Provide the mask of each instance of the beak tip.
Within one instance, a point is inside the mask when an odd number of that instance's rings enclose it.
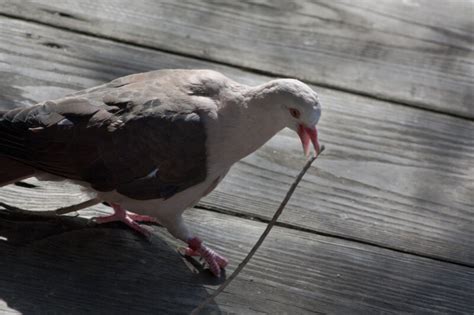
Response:
[[[318,135],[316,127],[311,128],[305,127],[301,124],[298,129],[298,134],[301,140],[303,148],[304,153],[306,157],[309,157],[310,153],[310,142],[312,143],[314,148],[315,154],[317,157],[324,149],[324,145],[320,145],[318,139]]]

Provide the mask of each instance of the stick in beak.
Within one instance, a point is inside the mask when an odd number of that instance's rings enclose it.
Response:
[[[298,134],[302,143],[303,148],[305,156],[309,156],[310,147],[309,149],[310,140],[313,145],[314,149],[316,153],[316,156],[319,155],[320,149],[318,138],[317,130],[315,126],[313,127],[307,127],[301,124],[298,127]]]

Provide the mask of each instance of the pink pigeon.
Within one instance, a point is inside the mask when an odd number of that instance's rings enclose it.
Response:
[[[188,244],[185,254],[202,256],[214,275],[218,276],[229,261],[202,243],[201,239],[189,231],[182,218],[183,211],[194,205],[204,196],[211,192],[225,176],[233,164],[256,150],[286,126],[299,134],[305,155],[309,155],[311,142],[317,155],[319,147],[316,125],[322,112],[317,94],[305,84],[295,79],[278,79],[253,87],[237,83],[218,72],[207,70],[159,70],[119,78],[103,85],[81,91],[63,98],[43,102],[30,107],[0,111],[0,187],[33,176],[47,180],[70,180],[82,186],[96,197],[97,202],[107,202],[115,210],[113,215],[94,219],[99,223],[121,221],[140,233],[148,235],[149,231],[136,222],[156,220],[174,236]]]

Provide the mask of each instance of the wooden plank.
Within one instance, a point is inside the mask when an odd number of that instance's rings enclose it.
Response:
[[[0,312],[81,314],[86,313],[118,313],[125,309],[130,313],[188,313],[221,282],[198,266],[188,269],[174,249],[180,245],[163,228],[152,227],[156,236],[148,242],[118,223],[92,227],[85,218],[69,217],[41,220],[0,211],[0,251],[2,255],[0,262],[0,301]],[[276,227],[246,268],[205,312],[258,314],[263,313],[278,314],[327,313],[335,314],[400,313],[472,313],[474,309],[472,302],[474,295],[474,270],[470,268],[400,253],[376,247],[284,228]],[[264,229],[265,224],[232,216],[195,209],[186,215],[186,221],[211,246],[231,259],[227,274],[233,271]],[[102,212],[104,205],[89,210],[86,217]],[[28,188],[22,188],[17,198],[28,194]]]
[[[311,0],[285,1],[245,1],[231,2],[211,0],[201,1],[144,0],[130,6],[128,0],[111,0],[55,1],[43,0],[27,1],[3,0],[0,11],[8,15],[137,44],[257,70],[282,76],[292,76],[318,84],[347,90],[466,117],[474,118],[473,94],[474,56],[473,48],[474,34],[474,6],[472,1],[459,1],[427,0],[405,1],[390,0],[378,1],[363,0],[356,3],[346,0],[316,2]]]
[[[400,106],[321,88],[315,88],[320,93],[324,109],[320,131],[322,141],[327,147],[326,153],[318,160],[317,167],[309,172],[301,184],[282,219],[284,223],[315,231],[354,239],[469,265],[474,261],[473,232],[474,148],[474,122]],[[0,69],[3,80],[0,84],[1,103],[15,105],[58,97],[68,92],[91,86],[124,74],[152,69],[180,67],[217,69],[239,81],[255,85],[270,78],[214,64],[134,47],[23,22],[0,18]],[[201,205],[251,216],[267,218],[271,215],[303,162],[300,146],[296,136],[284,130],[259,151],[236,165],[215,193],[206,198]]]

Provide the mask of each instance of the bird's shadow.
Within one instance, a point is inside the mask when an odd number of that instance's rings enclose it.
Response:
[[[49,218],[20,214],[7,210],[0,210],[0,298],[10,308],[25,314],[49,313],[53,314],[114,313],[190,313],[208,294],[204,285],[209,284],[218,284],[224,280],[225,274],[217,280],[197,263],[188,264],[177,252],[173,244],[161,237],[165,232],[160,228],[155,228],[156,234],[162,234],[147,240],[122,227],[118,224],[108,224],[97,228],[86,219],[78,217],[59,217]],[[220,313],[218,306],[212,303],[206,311]]]

